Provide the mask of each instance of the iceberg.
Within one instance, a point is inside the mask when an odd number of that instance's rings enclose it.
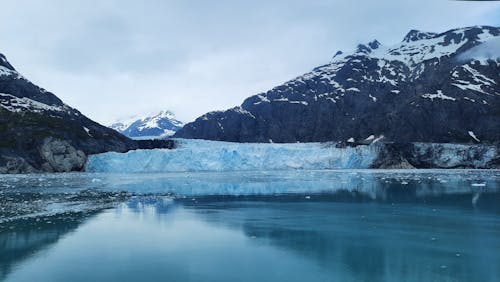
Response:
[[[369,168],[378,155],[378,147],[373,145],[341,148],[336,148],[335,143],[298,143],[286,144],[252,143],[237,143],[201,140],[176,139],[177,149],[136,150],[125,153],[111,152],[90,156],[86,166],[86,172],[182,172],[205,171],[240,171],[263,170],[309,170],[324,169]]]

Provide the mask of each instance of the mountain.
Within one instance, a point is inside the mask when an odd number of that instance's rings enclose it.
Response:
[[[4,55],[0,54],[0,173],[48,172],[81,170],[85,163],[87,155],[111,151],[123,152],[140,147],[138,143],[113,130],[96,123],[83,115],[77,110],[67,105],[52,93],[35,85],[18,73],[8,61]]]
[[[411,30],[400,43],[391,47],[386,47],[376,40],[358,46],[354,52],[346,54],[339,51],[330,62],[268,91],[248,98],[238,107],[222,111],[210,112],[187,124],[176,133],[174,137],[244,142],[291,142],[340,141],[356,143],[370,142],[382,136],[385,141],[400,142],[474,143],[500,143],[500,27],[476,26],[451,30],[443,33],[434,33]]]
[[[110,127],[127,136],[132,138],[141,137],[154,137],[171,136],[183,126],[182,122],[177,120],[172,112],[168,111],[160,111],[159,113],[149,114],[139,116],[135,116],[115,122]]]

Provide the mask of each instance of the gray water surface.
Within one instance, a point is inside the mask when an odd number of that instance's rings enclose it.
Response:
[[[77,174],[0,176],[0,280],[9,281],[500,281],[500,171],[358,171],[319,171],[151,174]]]

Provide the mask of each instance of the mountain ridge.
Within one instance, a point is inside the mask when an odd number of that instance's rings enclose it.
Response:
[[[224,111],[210,112],[185,125],[174,137],[241,142],[278,142],[353,141],[360,142],[371,136],[384,136],[387,142],[484,143],[498,143],[500,139],[500,58],[458,58],[461,54],[485,43],[500,38],[500,28],[487,25],[453,29],[439,34],[411,30],[399,44],[387,47],[374,40],[367,44],[362,44],[352,53],[337,52],[331,61],[268,91],[246,98],[240,106]]]
[[[125,152],[139,147],[138,143],[120,134],[89,119],[74,108],[67,105],[54,94],[34,84],[17,72],[4,55],[0,53],[0,173],[52,172],[75,171],[83,169],[87,155],[111,151]]]

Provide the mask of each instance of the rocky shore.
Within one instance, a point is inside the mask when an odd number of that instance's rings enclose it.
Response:
[[[483,169],[500,169],[500,145],[495,145],[473,144],[469,145],[461,144],[437,143],[384,143],[378,145],[378,158],[372,163],[372,168],[387,169],[413,169],[411,168],[426,169],[434,168],[441,169],[458,169],[462,168]]]

